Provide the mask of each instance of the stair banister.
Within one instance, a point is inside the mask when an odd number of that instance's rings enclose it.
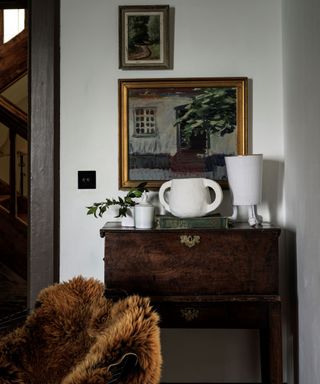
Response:
[[[10,214],[14,216],[18,215],[17,214],[17,203],[16,182],[16,135],[15,131],[11,129],[10,132],[10,166],[9,164],[10,171],[9,175],[10,185]]]
[[[0,122],[9,128],[10,148],[9,174],[10,194],[10,198],[9,211],[12,216],[16,217],[17,213],[17,191],[16,168],[16,135],[18,135],[25,139],[29,138],[28,137],[27,128],[27,116],[25,112],[24,112],[13,104],[7,99],[0,95]]]

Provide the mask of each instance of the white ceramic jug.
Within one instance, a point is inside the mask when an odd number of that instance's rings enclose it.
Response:
[[[222,189],[218,183],[212,180],[203,178],[188,178],[186,179],[174,179],[164,183],[160,188],[159,193],[159,198],[160,202],[167,211],[180,218],[201,217],[213,211],[221,204],[223,197]],[[213,202],[211,202],[209,188],[213,189],[215,193],[215,198]],[[170,188],[168,203],[165,198],[165,193]]]
[[[154,207],[148,202],[147,193],[143,192],[142,198],[140,203],[136,205],[134,211],[135,227],[139,229],[148,229],[153,227],[154,215]]]

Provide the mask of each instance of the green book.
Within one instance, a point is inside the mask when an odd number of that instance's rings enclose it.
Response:
[[[219,215],[199,217],[189,218],[181,218],[170,215],[156,215],[155,220],[155,227],[158,229],[190,229],[203,228],[222,229],[229,228],[231,221],[228,217],[224,217]]]

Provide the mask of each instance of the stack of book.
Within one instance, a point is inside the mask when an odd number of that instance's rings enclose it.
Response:
[[[187,218],[182,218],[176,217],[172,215],[156,215],[155,220],[155,228],[160,229],[193,229],[201,228],[216,229],[223,229],[231,227],[231,221],[228,217],[224,217],[219,215],[213,215],[201,217]]]

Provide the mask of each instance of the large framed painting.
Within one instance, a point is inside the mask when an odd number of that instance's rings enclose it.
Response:
[[[145,5],[143,6],[119,6],[119,67],[122,69],[170,69],[171,65],[170,52],[169,19],[169,5]]]
[[[147,182],[147,187],[158,189],[164,181],[175,178],[203,177],[215,180],[223,187],[227,187],[227,178],[225,162],[225,156],[247,154],[247,78],[195,78],[161,79],[119,79],[119,185],[121,189],[135,186],[142,182]]]

